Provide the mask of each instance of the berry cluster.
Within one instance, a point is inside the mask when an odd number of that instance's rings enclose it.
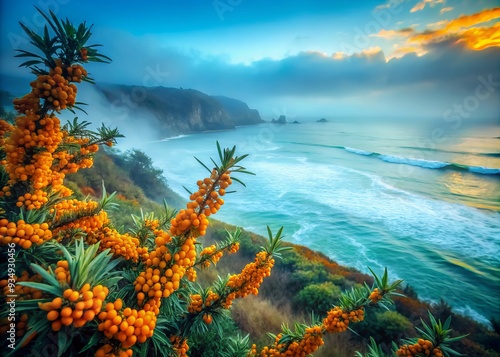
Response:
[[[212,262],[215,266],[222,257],[224,253],[220,250],[217,250],[217,249],[216,245],[210,245],[212,246],[205,247],[200,253],[201,267],[205,269],[209,267]]]
[[[188,342],[186,338],[182,338],[178,336],[174,335],[173,334],[170,338],[171,344],[172,342],[172,347],[178,357],[187,357],[188,355],[187,353],[189,349]]]
[[[102,331],[108,339],[113,338],[120,341],[122,349],[127,349],[136,344],[137,342],[142,343],[153,335],[156,324],[156,317],[155,313],[151,311],[131,309],[127,307],[123,309],[123,303],[120,298],[113,303],[106,303],[106,310],[101,312],[97,317],[102,321],[98,326],[99,331]]]
[[[98,349],[94,355],[96,357],[130,357],[134,354],[132,349],[122,349],[122,348],[118,346],[114,346],[111,344],[107,343]]]
[[[323,325],[324,329],[328,332],[333,332],[337,333],[346,331],[348,327],[349,323],[349,314],[344,311],[340,307],[336,306],[327,313],[327,317],[323,321]]]
[[[70,274],[69,270],[68,261],[65,260],[61,260],[57,262],[57,266],[54,272],[59,283],[63,286],[70,283]]]
[[[225,190],[232,182],[229,171],[219,174],[215,168],[211,174],[211,176],[197,182],[198,190],[189,196],[191,201],[187,204],[187,208],[180,210],[176,216],[171,222],[170,233],[173,235],[180,235],[194,228],[197,235],[205,235],[209,223],[206,217],[216,213],[225,202],[220,196],[225,195]]]
[[[376,288],[370,293],[369,298],[373,303],[377,303],[381,300],[383,299],[383,294],[380,290],[379,288]]]
[[[23,220],[19,220],[16,222],[10,222],[5,218],[0,220],[0,245],[5,245],[12,242],[25,249],[29,249],[34,244],[40,244],[52,238],[52,233],[47,223],[37,224],[39,223],[32,224],[28,224]]]
[[[146,270],[142,271],[136,279],[134,283],[135,289],[138,293],[137,297],[140,305],[144,301],[146,294],[151,298],[169,297],[172,293],[180,287],[180,281],[190,267],[194,264],[196,256],[195,240],[192,238],[187,238],[180,246],[178,252],[172,254],[163,241],[170,240],[170,236],[161,235],[156,238],[156,243],[162,245],[157,245],[156,249],[148,253],[148,257],[145,262]]]
[[[246,265],[240,274],[232,275],[229,278],[227,285],[232,291],[226,298],[222,305],[226,308],[230,308],[233,299],[245,297],[250,294],[258,295],[258,289],[262,283],[265,277],[270,276],[272,267],[274,266],[275,260],[266,252],[262,251],[257,254],[253,262]]]
[[[16,300],[23,300],[42,299],[43,295],[42,291],[34,288],[23,286],[17,283],[18,282],[41,282],[42,278],[39,274],[35,274],[30,276],[28,271],[24,270],[19,277],[15,276],[13,277],[16,282],[14,290],[14,294],[16,295]],[[0,281],[0,288],[2,288],[2,296],[7,297],[7,295],[13,295],[8,284],[8,279],[4,279]]]
[[[65,290],[62,297],[55,297],[52,301],[44,303],[39,303],[39,308],[47,312],[47,320],[52,321],[52,329],[56,331],[60,330],[63,325],[66,326],[72,325],[77,328],[84,326],[87,322],[92,321],[99,312],[108,293],[108,288],[98,284],[92,290],[90,286],[87,282],[80,290],[74,290],[70,288]]]
[[[15,331],[16,329],[16,337],[17,337],[21,338],[25,333],[27,329],[28,325],[28,314],[24,313],[19,316],[19,318],[16,318]],[[6,335],[8,330],[11,328],[11,322],[10,322],[8,317],[5,317],[0,319],[0,335]],[[26,344],[30,342],[28,341],[27,340]]]
[[[293,340],[288,342],[287,344],[279,343],[282,337],[282,333],[277,335],[273,346],[269,347],[267,346],[263,348],[260,354],[261,357],[283,357],[287,356],[298,357],[307,356],[311,354],[324,344],[323,338],[322,337],[324,332],[320,326],[307,327],[303,336],[300,340]],[[255,350],[255,356],[256,354],[256,348]]]
[[[91,228],[87,235],[86,241],[90,244],[100,242],[99,250],[101,251],[109,248],[111,253],[116,257],[120,257],[137,262],[139,258],[139,253],[137,249],[140,241],[127,233],[125,234],[121,234],[116,230],[107,226],[102,226],[99,228]],[[107,217],[106,212],[102,210],[98,216],[94,216],[94,218],[101,217]]]
[[[442,350],[438,347],[434,348],[432,341],[422,339],[420,338],[416,343],[409,345],[406,344],[401,346],[396,352],[397,357],[398,356],[410,357],[417,356],[423,356],[442,357],[443,355]]]
[[[32,91],[31,93],[37,98],[45,100],[45,105],[55,110],[60,111],[61,109],[65,109],[74,105],[77,91],[76,85],[69,83],[68,79],[63,77],[63,69],[58,66],[51,70],[51,74],[38,76],[36,80],[31,82]],[[81,70],[79,67],[78,69],[81,79]],[[77,80],[80,77],[74,76]]]
[[[210,291],[204,301],[200,294],[195,294],[191,295],[191,301],[189,306],[188,307],[188,312],[194,314],[200,313],[204,308],[209,307],[215,302],[219,299],[219,295],[211,291]]]

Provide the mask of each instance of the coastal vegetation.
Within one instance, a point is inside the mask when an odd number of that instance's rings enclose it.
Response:
[[[453,314],[445,302],[432,306],[418,300],[412,288],[403,286],[400,280],[390,281],[387,270],[371,276],[338,265],[319,253],[283,242],[283,227],[274,231],[268,227],[268,237],[264,238],[212,219],[236,185],[243,185],[244,174],[251,174],[243,165],[248,156],[216,144],[215,159],[195,158],[209,173],[196,183],[185,183],[190,195],[187,205],[169,189],[163,174],[143,152],[136,150],[120,153],[110,149],[121,136],[119,130],[102,126],[91,130],[89,122],[74,120],[63,125],[57,117],[62,110],[79,111],[83,104],[76,101],[79,83],[92,81],[83,65],[91,61],[105,63],[112,61],[87,42],[92,34],[84,23],[76,27],[49,14],[41,13],[47,22],[42,36],[21,25],[41,55],[23,50],[17,56],[27,60],[20,66],[29,68],[36,77],[28,94],[13,101],[17,115],[13,123],[0,120],[0,243],[2,247],[2,298],[10,308],[1,310],[2,345],[8,355],[179,356],[261,356],[352,355],[356,349],[358,356],[453,356],[463,352],[469,355],[498,356],[498,331],[491,331],[469,319]]]

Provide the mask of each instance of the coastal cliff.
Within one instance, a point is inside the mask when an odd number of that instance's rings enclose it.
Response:
[[[258,110],[250,109],[246,103],[232,98],[222,97],[214,97],[193,89],[158,87],[150,88],[108,84],[98,86],[98,90],[102,92],[110,103],[127,98],[134,99],[134,92],[137,99],[141,94],[140,100],[136,100],[129,106],[132,114],[136,114],[150,119],[148,125],[155,125],[159,138],[163,138],[180,134],[217,130],[225,130],[232,129],[237,125],[248,125],[262,122]]]
[[[110,112],[101,114],[115,119],[119,118],[120,123],[111,123],[125,128],[129,124],[136,125],[139,118],[143,126],[155,128],[156,140],[181,134],[218,130],[227,130],[232,129],[236,126],[258,124],[264,122],[261,118],[258,110],[249,108],[247,104],[240,100],[223,96],[211,96],[197,90],[167,87],[149,87],[101,83],[91,87],[105,99],[103,104]],[[12,111],[11,104],[13,98],[22,96],[26,88],[18,83],[24,83],[22,79],[11,76],[0,75],[0,101],[7,111]],[[127,115],[122,115],[125,111]]]
[[[242,101],[236,99],[223,96],[213,96],[217,101],[223,105],[224,109],[228,114],[230,118],[234,123],[236,125],[249,125],[258,124],[264,122],[261,118],[258,110],[254,109],[250,109],[246,103]]]

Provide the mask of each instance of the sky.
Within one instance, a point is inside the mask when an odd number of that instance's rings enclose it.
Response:
[[[446,121],[458,117],[472,121],[491,120],[500,122],[500,0],[382,0],[378,1],[320,0],[265,1],[261,0],[160,0],[121,1],[33,0],[12,1],[0,0],[0,74],[14,76],[30,75],[18,67],[20,59],[14,58],[15,49],[29,49],[29,44],[19,25],[20,21],[41,34],[43,22],[34,5],[45,11],[51,10],[60,18],[68,18],[75,24],[85,21],[94,25],[91,42],[103,45],[101,52],[114,59],[110,65],[89,64],[87,68],[96,82],[118,83],[136,85],[193,88],[211,95],[225,95],[242,100],[260,111],[265,120],[285,113],[289,118],[318,117],[354,117],[407,119],[434,118]]]

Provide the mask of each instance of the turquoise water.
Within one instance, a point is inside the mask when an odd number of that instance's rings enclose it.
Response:
[[[216,139],[225,147],[236,145],[240,154],[250,153],[244,164],[256,176],[240,175],[247,186],[234,185],[238,192],[226,197],[226,203],[216,218],[264,235],[268,224],[275,231],[282,225],[287,240],[322,252],[338,262],[368,272],[367,266],[381,273],[386,266],[393,278],[402,278],[416,289],[420,297],[433,302],[443,298],[459,311],[485,322],[492,316],[500,317],[500,154],[500,127],[484,127],[445,133],[447,137],[433,140],[433,125],[419,126],[338,122],[321,123],[311,122],[298,125],[277,126],[270,124],[237,128],[231,131],[194,134],[146,144],[141,148],[163,169],[170,186],[187,199],[183,185],[194,190],[196,180],[206,176],[206,170],[197,163],[193,155],[205,162],[217,156],[215,145]]]

